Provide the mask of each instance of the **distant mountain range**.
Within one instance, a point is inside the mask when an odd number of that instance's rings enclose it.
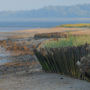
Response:
[[[50,6],[39,9],[27,11],[1,11],[0,14],[0,21],[9,20],[20,20],[24,19],[22,20],[28,19],[26,20],[33,18],[90,18],[90,4],[85,4],[83,5],[69,6]]]

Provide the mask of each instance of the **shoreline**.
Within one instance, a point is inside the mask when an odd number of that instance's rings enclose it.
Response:
[[[75,34],[88,34],[86,35],[90,34],[90,28],[69,28],[59,27],[56,27],[52,28],[42,28],[36,29],[38,28],[34,29],[22,30],[18,31],[17,29],[17,31],[7,32],[0,32],[0,38],[4,37],[2,38],[9,38],[7,37],[12,38],[16,38],[14,37],[19,38],[21,37],[22,38],[34,37],[35,34],[45,33],[49,33],[62,32],[71,32],[72,34],[76,33]],[[89,33],[87,33],[87,32],[88,32]]]

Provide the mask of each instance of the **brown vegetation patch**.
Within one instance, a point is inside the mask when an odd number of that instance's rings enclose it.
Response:
[[[1,41],[0,42],[0,46],[4,47],[6,50],[7,51],[9,51],[13,53],[11,54],[15,53],[21,55],[19,54],[25,55],[23,54],[28,54],[33,55],[33,51],[29,48],[27,44],[22,41],[21,43],[17,41],[16,43],[16,41],[8,40],[3,40]]]
[[[66,39],[67,35],[66,33],[55,32],[53,33],[45,33],[35,34],[34,38],[38,39],[41,38],[61,38],[65,37]]]
[[[6,63],[5,66],[33,66],[39,63],[35,61],[31,61],[33,62],[16,62]]]
[[[90,30],[81,30],[83,31],[78,31],[70,32],[70,34],[75,35],[90,35]]]

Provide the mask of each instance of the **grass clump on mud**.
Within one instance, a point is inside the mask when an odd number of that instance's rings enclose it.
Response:
[[[54,48],[42,48],[39,50],[35,50],[35,54],[37,57],[39,61],[42,66],[43,70],[47,72],[59,73],[62,74],[67,75],[81,79],[87,80],[87,79],[79,70],[79,68],[76,63],[77,63],[78,59],[80,62],[81,57],[86,56],[88,54],[88,50],[87,49],[88,45],[86,44],[84,45],[79,46],[75,47],[77,46],[70,47]],[[81,76],[82,74],[82,78]]]
[[[83,56],[87,56],[89,52],[89,50],[87,49],[90,45],[89,46],[90,42],[90,37],[89,35],[79,36],[72,36],[70,35],[66,38],[61,38],[57,40],[51,39],[53,40],[49,40],[42,45],[41,44],[41,48],[38,50],[36,50],[34,51],[39,61],[42,66],[43,70],[47,72],[59,73],[62,74],[67,75],[81,79],[88,80],[88,78],[80,72],[79,68],[76,64],[78,60],[79,62]]]

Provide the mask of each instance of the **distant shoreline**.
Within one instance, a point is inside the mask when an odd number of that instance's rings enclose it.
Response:
[[[13,31],[22,30],[32,29],[47,28],[52,28],[60,25],[67,24],[73,24],[86,23],[90,23],[90,18],[39,18],[35,19],[37,18],[33,19],[34,18],[27,20],[28,19],[23,20],[23,19],[19,21],[20,20],[13,21],[15,20],[10,21],[6,20],[7,21],[1,21],[0,19],[0,33],[1,31],[4,32],[11,31],[9,32]]]
[[[1,23],[5,22],[9,22],[7,23],[14,22],[53,22],[51,21],[55,22],[59,21],[57,22],[62,21],[77,21],[81,20],[79,21],[83,20],[87,21],[85,20],[90,21],[90,18],[28,18],[26,19],[15,19],[9,20],[11,19],[0,20],[0,23],[3,22]]]

